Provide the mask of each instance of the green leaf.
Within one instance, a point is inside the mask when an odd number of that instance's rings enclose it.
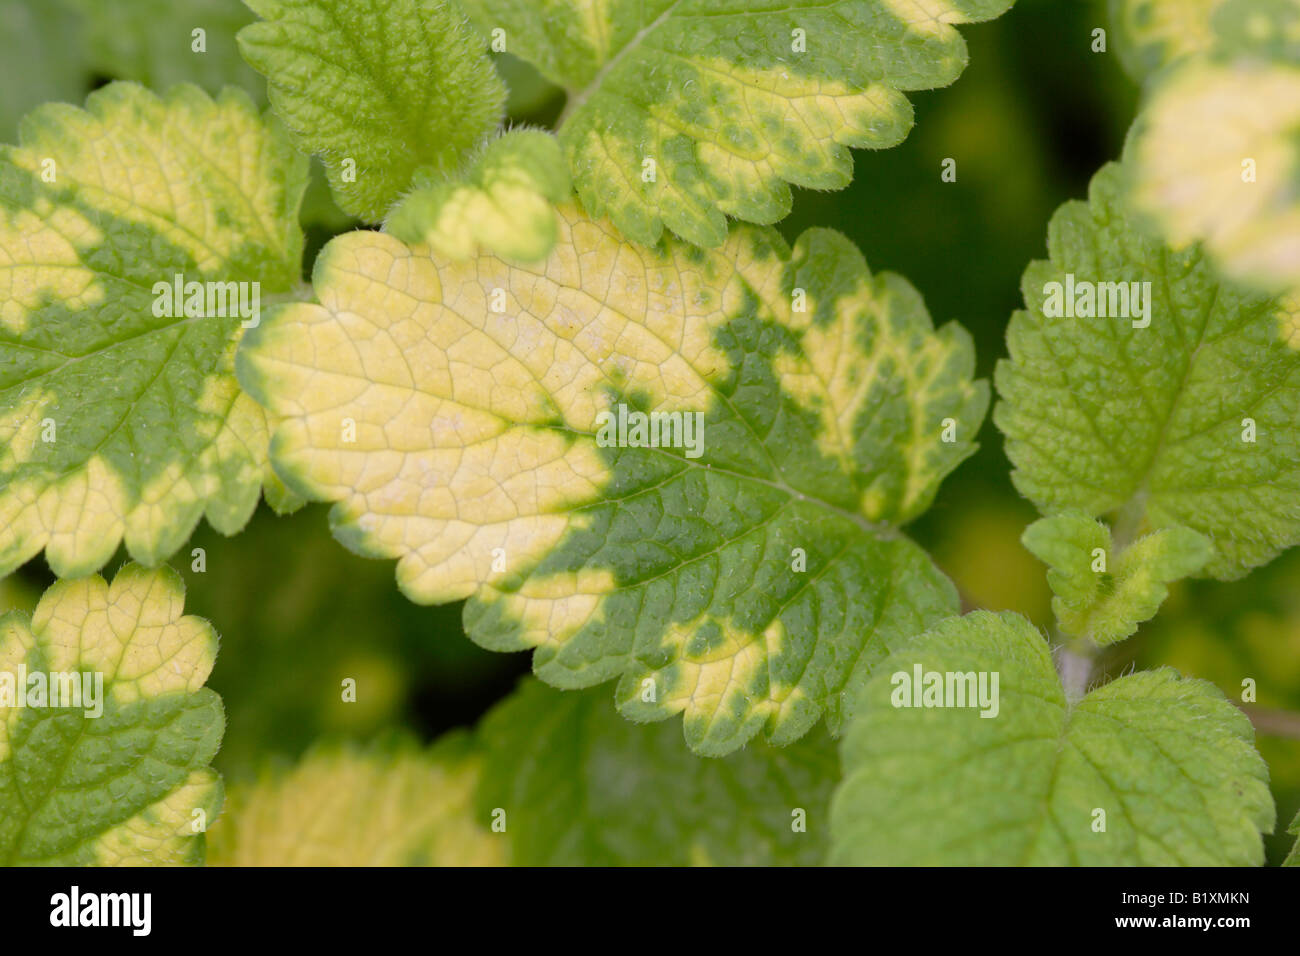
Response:
[[[184,590],[179,576],[168,569],[153,571],[127,564],[109,584],[98,576],[56,583],[45,593],[31,616],[16,611],[0,617],[0,862],[9,865],[159,865],[203,862],[203,826],[214,819],[222,802],[221,780],[208,766],[220,743],[224,722],[220,698],[203,686],[217,654],[217,636],[205,620],[183,615]]]
[[[440,0],[394,0],[358,6],[350,0],[245,0],[263,20],[239,31],[238,42],[245,59],[268,78],[270,101],[296,135],[302,149],[322,156],[334,196],[343,210],[368,222],[381,222],[392,204],[413,184],[416,172],[427,167],[437,175],[458,168],[464,155],[499,124],[507,93],[474,32],[456,7]]]
[[[890,644],[956,609],[953,587],[896,527],[926,510],[942,478],[969,454],[987,403],[986,384],[974,381],[970,337],[954,324],[935,332],[918,293],[897,275],[871,276],[857,250],[836,232],[809,231],[790,250],[773,231],[741,230],[720,250],[708,252],[674,242],[645,250],[565,204],[556,248],[545,262],[529,267],[488,257],[454,264],[376,232],[337,237],[317,258],[314,279],[319,302],[283,308],[244,340],[238,372],[247,390],[284,421],[273,441],[277,470],[296,492],[336,502],[330,520],[339,539],[361,554],[398,559],[398,586],[417,603],[470,599],[464,619],[471,638],[496,651],[536,648],[535,670],[553,685],[578,689],[621,677],[616,696],[628,717],[655,721],[683,711],[690,745],[704,754],[726,755],[763,730],[781,745],[803,736],[823,714],[838,728],[845,698]],[[663,448],[632,417],[652,413]]]
[[[74,12],[84,33],[89,63],[97,72],[116,79],[133,80],[155,89],[164,89],[180,83],[193,83],[214,94],[227,85],[235,85],[260,98],[262,84],[257,74],[244,63],[234,42],[237,31],[253,19],[240,0],[41,0],[45,8],[63,5]]]
[[[507,50],[535,64],[545,76],[568,90],[570,98],[560,134],[579,195],[592,217],[609,217],[629,239],[653,245],[664,225],[688,241],[712,248],[725,242],[728,216],[759,223],[774,223],[791,211],[790,183],[812,189],[842,189],[851,179],[853,166],[848,147],[885,148],[902,142],[913,122],[905,92],[946,86],[957,78],[967,62],[965,43],[953,25],[991,19],[1007,10],[1014,0],[805,0],[757,4],[735,0],[615,0],[595,5],[577,0],[469,0],[469,14],[485,34],[502,29]]]
[[[1199,241],[1225,276],[1274,293],[1300,289],[1300,110],[1300,42],[1287,60],[1199,58],[1184,62],[1161,77],[1132,130],[1126,153],[1133,167],[1135,203],[1177,250]],[[1299,323],[1289,332],[1300,345]],[[1300,37],[1300,10],[1293,29]]]
[[[832,863],[886,865],[1245,865],[1263,862],[1262,832],[1273,828],[1274,812],[1265,766],[1253,747],[1250,720],[1206,682],[1182,678],[1171,668],[1142,672],[1106,684],[1075,702],[1067,700],[1043,637],[1019,615],[979,611],[940,624],[876,668],[842,746],[845,778],[832,803]],[[917,669],[955,691],[963,686],[955,677],[966,673],[982,683],[995,707],[907,705]],[[940,691],[931,701],[960,703]]]
[[[504,862],[505,840],[472,816],[473,790],[479,776],[480,759],[466,748],[463,739],[452,737],[426,753],[404,742],[369,747],[329,744],[317,746],[288,772],[263,774],[257,781],[232,788],[226,812],[211,832],[208,863],[215,866],[336,867],[497,865]]]
[[[528,866],[707,865],[819,865],[827,849],[830,790],[839,775],[834,745],[821,730],[789,748],[776,749],[759,744],[719,760],[701,760],[684,747],[678,733],[668,727],[639,725],[620,719],[605,694],[590,691],[560,695],[531,679],[485,717],[477,733],[485,753],[478,795],[478,818],[486,820],[502,810],[514,864]]]
[[[1293,867],[1300,866],[1300,813],[1289,827],[1287,832],[1297,836],[1297,841],[1283,862],[1282,866]]]
[[[1205,536],[1180,526],[1166,528],[1143,537],[1115,554],[1109,527],[1077,511],[1038,520],[1026,530],[1022,539],[1026,548],[1050,567],[1047,578],[1055,595],[1052,606],[1062,632],[1106,645],[1125,639],[1136,632],[1138,624],[1153,617],[1168,594],[1168,584],[1199,572],[1212,557],[1214,547]]]
[[[60,577],[86,574],[102,566],[123,540],[134,558],[154,565],[179,548],[203,513],[218,530],[231,534],[247,522],[266,476],[272,503],[286,504],[265,464],[268,429],[264,413],[238,389],[230,363],[245,320],[229,291],[187,314],[158,292],[184,282],[235,284],[242,306],[268,301],[298,286],[302,240],[296,221],[307,165],[275,131],[263,124],[245,95],[229,89],[214,101],[193,86],[175,87],[164,100],[133,84],[117,83],[90,95],[85,110],[59,105],[44,106],[24,120],[20,147],[0,150],[0,408],[0,575],[8,572],[44,548],[50,565]]]
[[[1108,166],[1093,179],[1089,203],[1069,202],[1054,215],[1049,232],[1050,260],[1031,263],[1021,283],[1028,309],[1014,314],[1007,333],[1010,359],[999,362],[996,381],[1001,398],[994,419],[1005,434],[1016,487],[1046,514],[1074,508],[1094,517],[1120,511],[1154,528],[1182,525],[1211,538],[1216,551],[1205,572],[1224,579],[1237,577],[1300,541],[1300,342],[1300,309],[1222,282],[1197,247],[1177,253],[1144,234],[1123,197],[1126,180],[1122,167]],[[1069,317],[1064,300],[1078,302],[1099,283],[1136,283],[1143,307],[1117,317]],[[1103,293],[1107,313],[1118,314],[1124,302]],[[1067,294],[1072,275],[1076,295]]]
[[[425,242],[438,253],[450,259],[468,259],[483,249],[506,258],[530,261],[544,259],[554,246],[558,230],[553,204],[568,198],[572,190],[567,167],[557,140],[545,131],[512,131],[490,142],[459,175],[420,182],[401,202],[384,225],[387,231],[410,244]]]

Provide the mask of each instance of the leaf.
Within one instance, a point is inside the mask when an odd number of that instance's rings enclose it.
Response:
[[[193,826],[214,820],[222,801],[221,780],[208,766],[220,743],[224,722],[220,697],[203,686],[217,654],[218,638],[206,620],[182,615],[185,591],[179,576],[168,568],[152,572],[130,563],[108,584],[98,576],[54,583],[31,616],[15,611],[0,617],[0,861],[7,865],[152,865],[202,862],[204,838]],[[29,695],[42,685],[46,690],[39,699]]]
[[[1131,131],[1127,153],[1133,165],[1135,203],[1177,250],[1201,241],[1217,266],[1230,278],[1276,293],[1300,288],[1300,98],[1300,45],[1289,61],[1272,62],[1256,59],[1188,61],[1161,79]],[[1300,10],[1296,11],[1296,30],[1300,36]]]
[[[393,212],[384,228],[407,243],[427,243],[439,254],[451,259],[467,259],[479,253],[479,247],[503,257],[527,261],[543,260],[554,246],[558,232],[553,204],[568,198],[573,189],[557,139],[542,131],[522,130],[510,132],[490,142],[460,175],[418,185]]]
[[[1116,35],[1116,49],[1125,68],[1134,78],[1143,81],[1172,63],[1213,51],[1218,53],[1261,52],[1293,59],[1300,48],[1300,0],[1109,0],[1110,15]]]
[[[1025,532],[1022,540],[1028,550],[1049,566],[1048,581],[1055,595],[1052,606],[1062,632],[1104,645],[1123,640],[1136,632],[1138,624],[1152,618],[1168,595],[1168,584],[1199,572],[1213,555],[1213,545],[1204,535],[1176,525],[1145,536],[1115,554],[1109,527],[1077,511],[1035,521]]]
[[[280,135],[260,121],[245,95],[229,89],[214,101],[193,86],[176,87],[162,100],[135,84],[115,83],[89,96],[85,111],[62,105],[44,106],[25,119],[20,147],[0,150],[0,413],[0,575],[10,571],[44,548],[51,568],[60,576],[80,576],[101,567],[124,539],[133,558],[156,565],[180,546],[204,512],[217,530],[233,534],[254,509],[265,476],[271,502],[288,506],[266,464],[267,425],[264,413],[239,391],[230,366],[244,320],[222,285],[222,301],[196,311],[212,314],[168,317],[156,285],[174,287],[176,275],[188,282],[243,283],[244,305],[286,293],[298,284],[302,241],[295,219],[307,168]]]
[[[45,7],[65,6],[73,12],[84,32],[89,62],[96,72],[117,79],[137,81],[150,88],[163,89],[189,81],[214,94],[227,85],[236,85],[261,99],[261,78],[242,61],[234,39],[238,30],[253,19],[239,0],[47,0],[40,0]],[[200,39],[193,31],[204,31]]]
[[[245,59],[268,78],[270,102],[294,132],[300,147],[323,158],[332,191],[341,209],[368,222],[379,222],[423,167],[439,174],[458,167],[464,154],[496,127],[501,118],[507,92],[460,10],[442,0],[394,0],[358,6],[349,0],[245,0],[263,20],[239,31],[238,42]]]
[[[832,863],[886,865],[1245,865],[1263,862],[1261,831],[1272,830],[1274,814],[1265,765],[1253,748],[1250,720],[1207,682],[1183,678],[1169,668],[1133,674],[1097,688],[1077,702],[1068,702],[1041,634],[1019,615],[981,611],[943,622],[876,668],[842,746],[845,778],[832,803]],[[992,674],[998,674],[995,717],[973,707],[894,706],[917,668],[948,683],[950,675],[971,674],[992,690]]]
[[[267,774],[254,783],[232,788],[228,809],[211,833],[210,865],[283,867],[468,866],[497,865],[504,862],[505,841],[472,816],[472,792],[479,775],[480,759],[453,737],[426,753],[406,744],[363,748],[347,745],[318,745],[287,773]]]
[[[544,75],[570,92],[560,135],[583,206],[595,218],[607,216],[630,239],[648,245],[658,241],[663,225],[694,244],[715,248],[727,239],[726,215],[757,223],[774,223],[791,211],[790,183],[812,189],[841,189],[852,179],[852,159],[847,147],[885,148],[902,142],[913,122],[905,92],[946,86],[958,77],[968,59],[964,42],[953,25],[992,19],[1007,10],[1014,0],[807,0],[756,5],[738,0],[619,0],[595,5],[577,0],[469,0],[468,14],[485,34],[504,29],[507,50],[535,64]]]
[[[314,281],[320,303],[287,306],[246,338],[238,363],[245,388],[284,421],[272,441],[277,470],[296,491],[336,503],[330,517],[337,538],[361,554],[398,559],[398,586],[417,603],[470,599],[464,619],[471,638],[496,651],[536,648],[535,671],[553,685],[575,689],[622,677],[616,695],[626,716],[647,721],[684,711],[688,741],[699,753],[726,755],[763,729],[780,745],[799,738],[826,712],[833,731],[842,719],[842,701],[891,642],[956,609],[955,593],[924,553],[894,529],[926,509],[943,477],[969,454],[988,399],[985,383],[971,381],[973,350],[966,332],[952,324],[935,333],[917,292],[898,276],[871,276],[857,250],[836,232],[810,231],[790,251],[774,232],[744,230],[714,253],[671,242],[651,251],[624,242],[611,227],[561,205],[557,246],[545,263],[528,267],[490,258],[451,264],[378,233],[358,232],[336,238],[317,258]],[[682,415],[662,436],[678,447],[647,447],[649,435],[615,430],[620,413]]]
[[[1054,215],[1049,232],[1050,261],[1031,263],[1021,283],[1028,309],[1014,314],[1007,333],[1010,358],[998,363],[996,423],[1006,436],[1015,486],[1046,514],[1074,508],[1096,517],[1125,509],[1153,528],[1183,525],[1212,539],[1216,551],[1205,572],[1218,578],[1234,579],[1300,541],[1300,350],[1296,315],[1278,301],[1222,282],[1196,247],[1177,254],[1141,232],[1123,198],[1124,169],[1109,165],[1093,180],[1089,203],[1069,202]],[[1140,298],[1150,306],[1148,327],[1134,328],[1145,318],[1048,317],[1044,310],[1073,274],[1077,296],[1097,283],[1150,283],[1149,294],[1139,286]]]
[[[1212,16],[1215,10],[1224,5],[1224,0],[1109,0],[1109,12],[1116,38],[1116,49],[1126,72],[1142,81],[1161,67],[1186,55],[1203,51],[1213,44]]]
[[[827,817],[831,787],[839,775],[834,745],[821,730],[791,747],[778,750],[759,744],[719,760],[701,760],[685,749],[678,733],[665,726],[639,726],[618,718],[605,694],[591,691],[559,694],[530,679],[485,717],[477,733],[485,752],[477,815],[488,820],[495,811],[503,811],[513,864],[527,866],[714,865],[818,865],[824,858],[828,842]]]

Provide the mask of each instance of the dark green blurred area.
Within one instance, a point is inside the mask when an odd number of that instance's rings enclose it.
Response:
[[[1139,95],[1113,52],[1092,53],[1094,29],[1109,26],[1102,0],[1023,0],[996,22],[964,29],[972,59],[964,75],[947,90],[915,94],[916,128],[903,146],[883,152],[857,152],[854,185],[840,193],[797,193],[793,214],[779,227],[790,240],[810,226],[836,227],[857,242],[873,270],[901,273],[922,291],[937,324],[956,319],[974,335],[982,376],[1005,354],[1004,327],[1020,303],[1020,276],[1031,259],[1044,257],[1047,222],[1058,204],[1083,197],[1092,174],[1118,156]],[[469,643],[460,627],[460,605],[421,609],[396,591],[393,564],[357,558],[330,539],[325,508],[313,507],[283,519],[262,508],[244,533],[226,540],[204,526],[173,562],[188,583],[187,610],[213,620],[224,639],[211,686],[223,696],[230,721],[217,769],[239,779],[269,760],[291,760],[321,734],[367,739],[388,728],[407,728],[428,740],[450,727],[471,725],[528,670],[528,655],[493,655]],[[0,84],[0,138],[13,142],[19,115],[46,99],[79,102],[91,88],[115,77],[162,84],[188,78],[212,90],[224,78],[243,85],[264,103],[259,79],[233,57],[233,29],[252,18],[236,0],[0,0],[0,64],[24,82]],[[1300,712],[1300,554],[1293,552],[1240,583],[1191,582],[1178,586],[1160,616],[1105,663],[1110,677],[1129,667],[1167,664],[1214,682],[1236,701],[1247,678],[1256,682],[1259,706]],[[1045,628],[1050,622],[1050,599],[1041,565],[1021,547],[1018,537],[1036,513],[1012,488],[999,434],[986,421],[980,452],[947,481],[933,507],[911,530],[957,583],[967,606],[1018,610]],[[1300,805],[1300,738],[1268,735],[1258,741],[1272,773],[1280,826],[1269,844],[1270,862],[1280,859],[1291,839],[1280,833]],[[511,86],[512,122],[548,126],[558,114],[563,99],[515,59],[498,61]],[[317,177],[303,211],[310,255],[347,225]],[[50,578],[42,560],[0,584],[0,607],[29,607]],[[125,25],[105,44],[101,17],[85,15],[89,3],[105,15],[126,4],[152,26],[138,37]],[[190,55],[190,29],[207,26],[208,59]],[[956,159],[956,183],[941,181],[942,163]],[[203,548],[206,571],[192,571],[192,548]],[[342,699],[346,679],[356,681],[356,703]]]

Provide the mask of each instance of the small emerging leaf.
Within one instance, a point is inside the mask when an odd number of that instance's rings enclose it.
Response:
[[[954,25],[992,19],[1007,10],[1014,0],[796,0],[778,4],[712,0],[618,0],[597,4],[575,0],[466,0],[474,23],[570,92],[570,99],[560,134],[579,195],[593,217],[608,216],[625,236],[644,244],[656,243],[664,226],[692,243],[715,248],[727,238],[726,215],[757,223],[774,223],[791,211],[790,183],[812,189],[842,189],[851,180],[853,165],[848,147],[884,148],[900,143],[912,126],[912,111],[904,92],[948,86],[967,64],[966,45]]]
[[[84,110],[62,105],[43,106],[23,121],[21,146],[0,148],[0,576],[45,548],[49,565],[61,576],[83,575],[101,567],[124,539],[133,558],[154,565],[178,549],[203,513],[224,534],[240,529],[256,505],[264,480],[272,502],[283,504],[266,462],[268,427],[263,411],[239,391],[230,364],[244,325],[259,321],[261,305],[298,287],[303,238],[296,219],[308,167],[281,134],[261,120],[246,95],[229,89],[214,101],[195,87],[180,86],[161,99],[134,84],[117,82],[89,96]]]
[[[1053,610],[1064,634],[1090,639],[1101,645],[1117,642],[1135,634],[1138,624],[1153,617],[1168,594],[1168,584],[1201,571],[1214,552],[1210,541],[1199,533],[1177,526],[1154,531],[1114,554],[1109,527],[1077,511],[1038,520],[1026,530],[1022,539],[1027,549],[1049,566],[1048,581],[1054,593]]]
[[[457,7],[442,0],[395,0],[359,5],[350,0],[245,0],[263,20],[239,31],[238,42],[245,59],[268,78],[271,103],[293,131],[304,151],[321,155],[334,196],[342,210],[369,222],[381,222],[395,200],[411,186],[417,171],[426,168],[439,173],[458,168],[465,154],[500,122],[506,92],[482,46]]]
[[[790,250],[773,231],[741,230],[717,252],[668,241],[653,251],[626,242],[610,226],[563,205],[556,247],[547,261],[531,267],[488,257],[455,264],[376,232],[351,233],[332,241],[317,259],[314,280],[320,303],[286,307],[247,338],[238,363],[242,382],[260,401],[287,419],[274,438],[277,469],[295,490],[336,503],[331,522],[340,540],[363,554],[397,559],[401,590],[422,604],[466,599],[465,625],[473,640],[498,651],[536,648],[535,669],[550,684],[577,689],[620,677],[617,697],[626,715],[651,721],[684,711],[688,740],[700,752],[725,755],[762,731],[784,745],[803,735],[824,713],[837,728],[846,696],[891,644],[956,609],[952,586],[896,527],[925,511],[943,477],[970,453],[987,401],[986,385],[972,380],[973,349],[965,331],[952,325],[935,332],[918,293],[896,275],[871,276],[857,250],[838,233],[810,230]]]
[[[31,617],[17,611],[0,617],[0,863],[8,865],[159,865],[203,862],[204,828],[215,819],[222,802],[221,780],[208,766],[219,746],[225,721],[219,697],[203,686],[216,658],[218,639],[207,621],[183,615],[184,591],[179,575],[169,569],[153,571],[127,564],[109,584],[98,576],[56,583],[44,594]],[[32,691],[43,682],[46,689],[37,704]]]
[[[846,776],[832,803],[832,864],[894,865],[1259,865],[1264,856],[1261,832],[1272,830],[1274,810],[1264,763],[1254,749],[1251,721],[1208,682],[1181,678],[1171,668],[1142,672],[1107,683],[1071,705],[1055,672],[1048,646],[1032,624],[1017,615],[978,612],[943,622],[876,668],[841,749]],[[979,698],[986,706],[970,706],[977,689],[993,691]]]
[[[514,864],[532,866],[707,865],[734,866],[819,864],[827,850],[830,790],[840,773],[834,745],[822,730],[784,750],[758,744],[719,760],[702,760],[685,748],[679,734],[668,727],[636,725],[620,718],[605,694],[591,691],[560,694],[531,679],[486,717],[477,732],[486,754],[478,798],[478,817],[487,820],[495,810],[504,811]]]
[[[423,184],[418,176],[416,189],[404,198],[385,224],[386,231],[409,243],[425,243],[449,259],[467,259],[485,250],[506,258],[530,261],[544,259],[556,243],[557,225],[553,204],[568,198],[572,190],[567,167],[556,138],[544,132],[524,130],[510,132],[488,144],[463,175]]]
[[[1295,329],[1300,309],[1221,281],[1198,247],[1176,253],[1142,231],[1124,197],[1125,169],[1110,165],[1093,178],[1089,203],[1069,202],[1058,210],[1049,226],[1049,260],[1031,263],[1021,284],[1028,309],[1014,314],[1008,330],[1009,359],[999,362],[996,381],[1001,397],[994,418],[1006,437],[1015,486],[1045,513],[1075,509],[1095,517],[1130,508],[1154,528],[1182,525],[1210,538],[1216,551],[1205,572],[1224,579],[1237,577],[1300,541],[1300,334]]]
[[[504,863],[505,838],[489,832],[485,823],[472,816],[472,794],[479,775],[479,760],[452,738],[425,754],[409,746],[361,749],[349,746],[316,746],[287,774],[267,774],[258,782],[232,788],[226,811],[212,832],[207,863],[217,866],[261,866],[364,867],[387,866],[483,866]]]

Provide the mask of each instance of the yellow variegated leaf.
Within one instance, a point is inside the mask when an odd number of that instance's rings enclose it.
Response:
[[[952,587],[896,528],[926,509],[942,478],[970,453],[987,401],[986,384],[971,381],[973,355],[968,335],[955,325],[935,332],[917,292],[896,275],[871,276],[857,251],[839,234],[811,230],[791,250],[771,231],[741,230],[716,252],[669,242],[652,251],[627,243],[609,226],[562,205],[556,249],[535,267],[486,257],[451,263],[379,233],[353,233],[334,240],[318,257],[314,278],[319,303],[286,306],[246,338],[238,362],[243,386],[283,421],[272,443],[277,470],[295,491],[336,503],[331,519],[338,538],[361,553],[398,559],[398,584],[416,602],[470,599],[465,624],[474,640],[501,651],[536,647],[535,669],[551,684],[579,688],[621,676],[617,697],[625,714],[644,721],[684,712],[689,742],[702,753],[728,753],[762,730],[781,744],[800,737],[823,713],[837,727],[845,694],[894,640],[955,609]]]
[[[267,776],[255,783],[232,789],[227,811],[211,833],[210,866],[499,866],[507,861],[508,843],[474,816],[473,799],[481,759],[450,740],[427,755],[411,748],[365,751],[349,747],[317,747],[287,774]]]
[[[184,592],[179,576],[169,569],[151,571],[129,564],[109,584],[98,576],[57,583],[47,591],[30,617],[17,611],[0,617],[0,863],[11,865],[152,865],[202,862],[205,828],[215,817],[222,800],[221,780],[208,766],[219,745],[225,722],[219,697],[203,686],[217,656],[217,636],[205,620],[183,615]]]
[[[956,26],[993,19],[1006,11],[1014,0],[784,0],[780,3],[721,0],[465,0],[467,13],[484,34],[505,39],[509,51],[529,61],[570,95],[559,133],[578,192],[589,213],[609,217],[629,239],[648,244],[657,241],[664,227],[694,243],[715,248],[727,239],[727,216],[758,223],[774,223],[791,210],[791,184],[814,189],[843,189],[853,174],[849,147],[884,148],[898,144],[912,128],[912,110],[906,92],[950,85],[967,63],[966,45]]]
[[[1117,47],[1124,66],[1134,77],[1143,78],[1161,66],[1188,54],[1204,51],[1213,44],[1212,14],[1224,4],[1224,0],[1109,0],[1111,20],[1119,37]]]
[[[1126,69],[1140,81],[1181,59],[1211,52],[1224,53],[1252,52],[1280,59],[1293,59],[1300,51],[1300,0],[1110,0],[1111,19],[1117,33],[1117,51]]]
[[[555,243],[557,231],[556,218],[552,204],[568,198],[573,188],[559,143],[551,134],[535,130],[517,130],[493,140],[473,158],[464,174],[448,177],[430,176],[405,197],[384,225],[387,231],[407,242],[423,242],[450,259],[467,259],[483,249],[507,258],[534,261],[545,258]]]
[[[1195,58],[1176,68],[1160,82],[1132,134],[1129,151],[1135,165],[1134,197],[1139,207],[1151,217],[1176,249],[1200,241],[1225,274],[1274,292],[1300,287],[1300,64],[1244,59],[1229,62]]]
[[[244,326],[258,321],[260,305],[298,286],[302,238],[296,219],[307,167],[278,132],[263,123],[244,94],[229,90],[215,100],[190,85],[178,87],[162,100],[134,84],[118,83],[92,94],[85,109],[48,104],[25,119],[19,146],[0,149],[0,575],[42,550],[58,575],[81,575],[101,567],[123,540],[133,557],[153,565],[180,546],[203,513],[225,534],[242,527],[255,506],[265,477],[273,502],[284,503],[266,465],[267,421],[261,409],[240,392],[231,370],[233,351]]]

